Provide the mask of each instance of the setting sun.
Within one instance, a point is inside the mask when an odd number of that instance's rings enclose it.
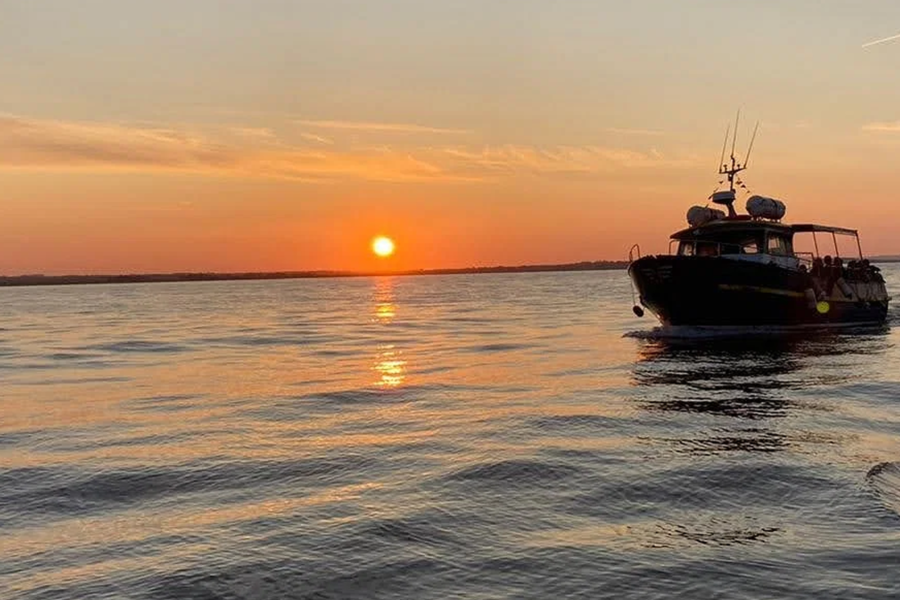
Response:
[[[374,239],[372,243],[372,251],[378,256],[383,258],[391,256],[394,252],[395,248],[395,244],[390,238],[383,236],[379,236]]]

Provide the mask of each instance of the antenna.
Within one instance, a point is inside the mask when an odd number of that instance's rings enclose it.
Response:
[[[715,193],[712,198],[713,202],[725,205],[728,207],[730,217],[735,217],[736,213],[733,206],[735,199],[735,179],[736,175],[747,168],[747,164],[758,129],[759,123],[757,122],[748,150],[745,162],[743,165],[737,162],[737,158],[735,154],[737,133],[740,121],[740,109],[738,109],[735,121],[735,127],[732,138],[732,145],[730,159],[730,166],[724,163],[724,154],[727,144],[730,131],[730,124],[726,130],[726,135],[722,155],[720,159],[719,174],[727,176],[727,180],[729,184],[729,190],[718,193]],[[742,185],[742,182],[738,181],[738,185]]]
[[[748,165],[750,156],[757,132],[759,128],[759,122],[758,120],[754,129],[748,149],[745,159],[744,167],[746,168]]]
[[[735,159],[734,154],[739,123],[740,113],[740,109],[738,109],[736,117],[734,136],[732,142],[731,157],[733,163]]]
[[[724,157],[728,139],[729,139],[730,129],[730,122],[726,129],[725,140],[724,138],[723,145],[720,160],[718,165],[719,173],[721,173],[724,166]]]

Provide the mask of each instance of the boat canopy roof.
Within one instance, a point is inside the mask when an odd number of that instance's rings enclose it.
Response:
[[[794,232],[804,233],[805,232],[820,232],[856,236],[858,235],[858,231],[853,229],[844,228],[812,224],[794,224],[791,227]]]
[[[772,221],[753,220],[749,217],[732,217],[709,222],[701,226],[688,228],[672,234],[670,239],[677,240],[693,240],[699,238],[713,239],[722,235],[729,236],[743,232],[759,232],[768,230],[790,235],[793,230],[792,226]]]
[[[731,235],[740,232],[759,232],[765,230],[773,231],[789,235],[796,233],[831,233],[841,235],[858,236],[858,230],[814,224],[796,224],[790,225],[772,221],[751,219],[747,217],[732,217],[709,222],[701,226],[684,229],[672,234],[670,239],[677,240],[691,240],[699,238],[707,238],[712,239],[720,235]]]

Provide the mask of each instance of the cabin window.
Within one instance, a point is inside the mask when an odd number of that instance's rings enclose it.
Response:
[[[719,252],[718,244],[709,242],[697,242],[696,254],[699,256],[717,256]]]
[[[694,255],[694,243],[690,242],[682,241],[679,246],[678,254],[684,256],[690,256]]]
[[[770,254],[780,256],[788,256],[791,254],[790,241],[784,236],[776,234],[769,234],[767,241],[767,252]]]
[[[746,254],[757,254],[759,251],[759,247],[756,239],[748,239],[741,242],[741,253]]]

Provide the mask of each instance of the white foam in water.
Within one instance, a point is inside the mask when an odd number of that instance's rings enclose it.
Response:
[[[869,483],[878,494],[880,498],[888,508],[900,516],[900,463],[892,462],[879,463],[867,473],[866,478]]]

